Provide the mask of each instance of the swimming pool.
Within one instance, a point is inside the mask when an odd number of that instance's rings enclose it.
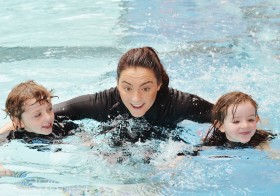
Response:
[[[149,45],[157,49],[171,79],[170,86],[198,95],[213,102],[221,95],[232,90],[240,90],[252,95],[260,106],[259,113],[262,119],[261,128],[273,130],[279,134],[280,122],[278,118],[280,111],[279,97],[280,69],[279,35],[280,25],[280,3],[274,0],[196,1],[175,0],[157,1],[122,1],[118,0],[98,1],[84,1],[78,2],[70,0],[62,2],[53,1],[39,2],[33,0],[15,1],[1,1],[0,14],[0,89],[0,107],[4,108],[6,96],[14,85],[24,80],[33,79],[49,88],[53,88],[60,99],[53,99],[54,104],[78,95],[99,91],[116,85],[115,71],[118,60],[122,53],[133,47]],[[76,195],[187,195],[276,195],[279,191],[280,179],[279,156],[253,149],[233,150],[225,150],[209,149],[194,157],[188,156],[175,159],[177,150],[190,148],[199,142],[200,132],[204,133],[209,125],[185,121],[180,124],[185,130],[185,137],[191,145],[187,145],[170,141],[166,142],[152,141],[112,149],[103,142],[105,138],[91,138],[90,131],[98,128],[99,123],[86,119],[82,121],[89,134],[87,138],[76,136],[65,138],[64,144],[42,145],[26,145],[16,140],[0,147],[0,161],[5,167],[17,172],[14,177],[0,177],[0,195],[61,195],[65,194]],[[271,141],[271,149],[280,151],[279,137]],[[123,156],[122,163],[115,163],[119,152],[121,157],[127,153],[131,156]],[[148,153],[151,158],[150,164],[143,162]],[[1,111],[0,125],[7,121]],[[91,147],[83,144],[87,141],[96,144]]]

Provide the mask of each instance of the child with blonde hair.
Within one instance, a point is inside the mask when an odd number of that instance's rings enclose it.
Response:
[[[275,137],[275,134],[268,131],[260,130],[257,129],[257,124],[260,119],[257,110],[258,106],[255,100],[250,96],[242,92],[230,92],[220,97],[214,106],[212,110],[212,125],[208,131],[203,141],[203,145],[208,146],[238,147],[256,147],[267,142]]]
[[[4,110],[11,120],[12,121],[1,129],[1,133],[9,131],[9,136],[8,134],[7,139],[21,139],[28,143],[32,143],[39,140],[40,142],[53,143],[53,140],[60,139],[70,134],[73,134],[72,130],[78,127],[75,123],[68,121],[63,118],[55,117],[52,107],[51,99],[53,98],[53,90],[49,91],[43,86],[38,84],[32,80],[27,81],[17,85],[12,89],[7,98],[5,108]]]

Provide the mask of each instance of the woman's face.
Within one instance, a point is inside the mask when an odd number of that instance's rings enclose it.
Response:
[[[52,128],[54,121],[54,113],[52,109],[52,105],[51,102],[43,102],[45,103],[36,102],[35,98],[31,99],[28,99],[25,103],[25,110],[22,114],[22,118],[21,123],[25,129],[25,130],[29,132],[33,132],[39,134],[47,135],[51,133],[52,132]]]
[[[132,116],[136,117],[140,117],[144,116],[146,112],[150,109],[156,99],[157,93],[161,86],[162,85],[158,83],[154,73],[151,69],[140,67],[131,67],[122,71],[119,78],[117,87],[120,93],[121,98],[124,104],[130,112]]]

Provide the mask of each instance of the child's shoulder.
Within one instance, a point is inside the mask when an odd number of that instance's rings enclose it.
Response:
[[[254,136],[258,136],[260,138],[268,140],[273,139],[278,135],[272,132],[274,131],[268,130],[262,130],[258,129],[257,131],[256,129],[256,132]]]
[[[275,138],[277,134],[274,134],[272,131],[268,130],[262,130],[258,129],[251,139],[249,143],[251,146],[255,147],[261,144],[262,143],[269,141]]]

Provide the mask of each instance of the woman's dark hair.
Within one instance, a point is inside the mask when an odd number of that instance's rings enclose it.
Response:
[[[117,79],[118,81],[122,72],[122,71],[130,67],[141,67],[151,69],[154,73],[157,80],[158,84],[162,83],[160,91],[161,90],[168,90],[169,81],[169,77],[166,72],[155,50],[151,47],[143,47],[141,48],[135,48],[131,49],[128,51],[120,58],[117,69]]]

